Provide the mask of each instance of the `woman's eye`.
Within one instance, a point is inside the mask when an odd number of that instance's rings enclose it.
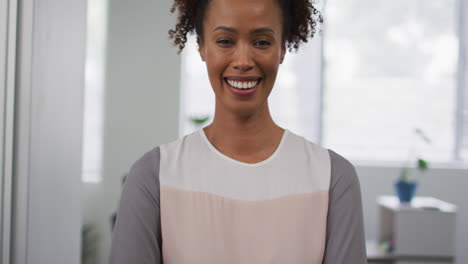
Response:
[[[263,40],[255,42],[255,45],[261,47],[261,48],[265,48],[271,45],[272,44],[268,41]]]
[[[217,43],[223,46],[224,46],[232,44],[230,40],[228,39],[221,39],[217,41]]]

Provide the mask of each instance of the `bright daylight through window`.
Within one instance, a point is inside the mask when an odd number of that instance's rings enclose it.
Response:
[[[406,161],[409,156],[420,155],[429,161],[440,163],[454,162],[455,155],[457,118],[457,82],[459,46],[457,1],[453,0],[336,0],[327,2],[325,8],[319,7],[325,17],[321,35],[317,34],[311,42],[300,49],[298,54],[288,53],[284,63],[280,67],[277,80],[269,101],[272,116],[277,123],[327,148],[332,149],[354,161]],[[190,36],[186,49],[182,53],[182,84],[181,135],[187,134],[209,123],[214,111],[214,96],[209,83],[204,63],[200,59],[194,37]],[[416,129],[430,139],[430,144],[424,141]]]

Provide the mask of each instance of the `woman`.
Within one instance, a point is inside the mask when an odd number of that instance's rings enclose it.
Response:
[[[173,263],[177,264],[194,263],[266,263],[296,264],[303,263],[366,263],[366,258],[360,186],[354,167],[348,160],[331,150],[325,149],[275,124],[270,115],[267,99],[274,85],[278,69],[284,58],[286,50],[298,49],[299,45],[315,32],[317,10],[308,1],[268,0],[176,0],[172,11],[179,10],[178,25],[169,34],[182,51],[188,32],[196,32],[201,58],[206,64],[210,82],[216,96],[215,117],[210,125],[175,141],[155,147],[133,165],[123,190],[113,236],[110,263]]]

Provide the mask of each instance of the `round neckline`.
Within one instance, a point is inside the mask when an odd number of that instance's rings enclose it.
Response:
[[[281,149],[284,143],[286,138],[289,133],[288,129],[284,129],[284,131],[279,144],[275,150],[272,155],[271,155],[266,159],[262,161],[255,163],[248,163],[240,161],[237,160],[227,156],[214,147],[214,146],[209,140],[205,133],[203,128],[202,127],[199,131],[199,133],[203,140],[212,151],[218,156],[228,161],[242,166],[251,167],[255,167],[263,165],[269,162],[275,158],[277,156]]]

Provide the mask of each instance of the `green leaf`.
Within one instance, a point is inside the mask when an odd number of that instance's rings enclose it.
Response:
[[[202,124],[206,122],[210,119],[210,116],[207,116],[199,118],[193,117],[189,119],[194,123],[198,125]]]
[[[421,169],[419,170],[424,171],[428,169],[429,168],[428,165],[427,161],[426,161],[423,159],[418,159],[418,169]]]

